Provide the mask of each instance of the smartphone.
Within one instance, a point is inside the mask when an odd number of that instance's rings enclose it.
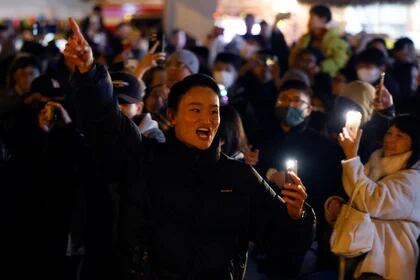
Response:
[[[286,167],[286,171],[292,171],[293,171],[297,176],[298,172],[297,160],[293,159],[289,159],[285,161]],[[288,175],[288,172],[286,173],[285,182],[287,183],[291,183],[293,182],[292,178]]]
[[[346,114],[346,121],[345,126],[347,129],[351,137],[354,139],[356,138],[361,121],[362,115],[360,112],[356,111],[348,111]]]
[[[381,73],[380,84],[379,83],[380,87],[383,87],[384,86],[384,82],[386,73],[384,72]]]
[[[382,72],[381,75],[379,84],[378,93],[378,99],[380,103],[382,100],[382,88],[384,87],[385,73],[386,72]]]
[[[150,50],[155,44],[158,40],[159,42],[159,44],[156,50],[157,54],[159,52],[165,52],[166,44],[166,38],[164,33],[162,32],[154,32],[150,34],[149,39],[149,45],[148,49]]]

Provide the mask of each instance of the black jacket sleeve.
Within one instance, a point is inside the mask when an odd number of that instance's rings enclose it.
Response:
[[[290,218],[287,212],[287,208],[283,199],[279,196],[273,190],[254,169],[252,169],[253,177],[249,182],[252,184],[251,219],[251,224],[254,231],[251,231],[251,236],[253,236],[257,245],[272,256],[299,255],[303,255],[305,251],[309,248],[314,239],[316,222],[315,215],[311,207],[307,203],[305,206],[305,214],[300,220],[294,220]]]
[[[132,161],[137,161],[142,148],[141,141],[141,135],[135,124],[121,113],[118,108],[117,98],[114,95],[110,77],[106,69],[102,66],[96,64],[89,72],[82,74],[76,71],[72,78],[71,82],[75,95],[76,109],[80,122],[83,133],[85,133],[87,142],[93,153],[95,160],[95,164],[100,170],[102,174],[114,177],[120,175]]]

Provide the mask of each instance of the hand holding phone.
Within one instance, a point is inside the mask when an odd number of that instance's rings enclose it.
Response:
[[[381,75],[379,84],[377,90],[377,97],[380,103],[381,101],[382,103],[382,90],[384,86],[385,74],[385,72],[382,72]]]
[[[297,161],[298,160],[292,159],[288,159],[286,162],[286,171],[287,171],[285,179],[286,183],[292,183],[293,181],[289,174],[289,172],[294,172],[295,176],[296,175],[298,174]]]
[[[345,127],[349,133],[349,136],[353,138],[351,139],[355,139],[357,135],[361,122],[362,115],[360,112],[356,111],[348,111],[346,115],[346,120]]]

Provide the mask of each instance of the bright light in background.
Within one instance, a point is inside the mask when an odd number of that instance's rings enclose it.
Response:
[[[347,21],[346,22],[346,31],[350,32],[351,33],[358,33],[362,31],[363,31],[363,27],[361,23],[357,20],[349,20]],[[349,19],[356,19],[360,16],[360,12],[358,12],[354,9],[350,7],[349,8],[345,10],[345,17]]]
[[[126,3],[122,5],[122,10],[124,14],[128,14],[132,15],[136,13],[137,9],[136,5],[132,3]]]
[[[124,20],[127,21],[131,20],[133,16],[137,11],[137,6],[135,4],[131,3],[125,3],[124,5],[123,3],[121,10],[122,8],[123,16]]]
[[[49,33],[45,35],[43,39],[42,44],[43,46],[47,46],[49,42],[53,41],[55,37],[55,34],[53,33]]]
[[[55,41],[55,44],[58,49],[62,52],[64,52],[65,47],[67,43],[67,40],[63,39],[59,39]]]
[[[251,30],[251,34],[254,35],[259,35],[261,31],[261,27],[260,24],[256,23],[255,23],[252,28]]]
[[[246,32],[246,27],[244,22],[242,18],[221,18],[216,22],[216,26],[222,27],[224,30],[223,37],[223,41],[226,43],[230,42],[235,36],[240,35],[244,35]]]
[[[293,13],[298,12],[300,11],[300,7],[297,1],[298,0],[288,0],[286,5],[285,1],[277,0],[273,0],[271,6],[272,4],[272,10],[276,12],[277,13],[286,13],[291,12]]]

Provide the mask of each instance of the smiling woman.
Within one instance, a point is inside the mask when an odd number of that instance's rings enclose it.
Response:
[[[268,185],[251,167],[221,154],[219,142],[215,136],[220,123],[219,108],[219,87],[211,77],[199,74],[190,76],[172,86],[168,99],[168,115],[175,128],[169,132],[166,143],[151,143],[142,138],[134,123],[118,110],[106,68],[93,62],[92,53],[75,21],[69,20],[74,34],[64,53],[67,59],[73,61],[78,68],[74,76],[73,85],[81,118],[85,126],[84,131],[98,158],[107,164],[99,166],[104,178],[121,178],[119,220],[117,232],[119,254],[117,262],[121,273],[117,279],[198,279],[202,280],[223,279],[243,279],[246,253],[250,239],[261,245],[269,244],[267,250],[277,255],[301,257],[312,242],[315,221],[313,211],[305,202],[307,195],[297,175],[280,197]],[[149,261],[152,271],[143,270]]]
[[[420,218],[418,214],[420,210],[420,202],[417,198],[420,194],[420,163],[419,159],[420,133],[418,121],[413,116],[397,116],[391,124],[384,138],[384,147],[374,152],[366,165],[362,165],[360,158],[356,156],[361,133],[355,139],[345,131],[340,137],[340,143],[347,158],[342,164],[343,168],[343,184],[346,192],[350,197],[357,185],[360,189],[355,196],[354,205],[358,210],[369,213],[375,228],[372,250],[361,259],[355,259],[355,270],[349,273],[357,279],[373,279],[371,278],[363,278],[365,273],[375,274],[378,279],[415,279],[415,271],[418,258],[418,245],[416,239],[418,238]]]
[[[219,99],[219,87],[213,79],[207,76],[199,74],[195,74],[188,77],[173,86],[170,93],[168,101],[168,116],[175,128],[175,136],[187,146],[196,148],[202,150],[208,149],[212,143],[217,131],[220,121],[219,108],[220,104]]]

